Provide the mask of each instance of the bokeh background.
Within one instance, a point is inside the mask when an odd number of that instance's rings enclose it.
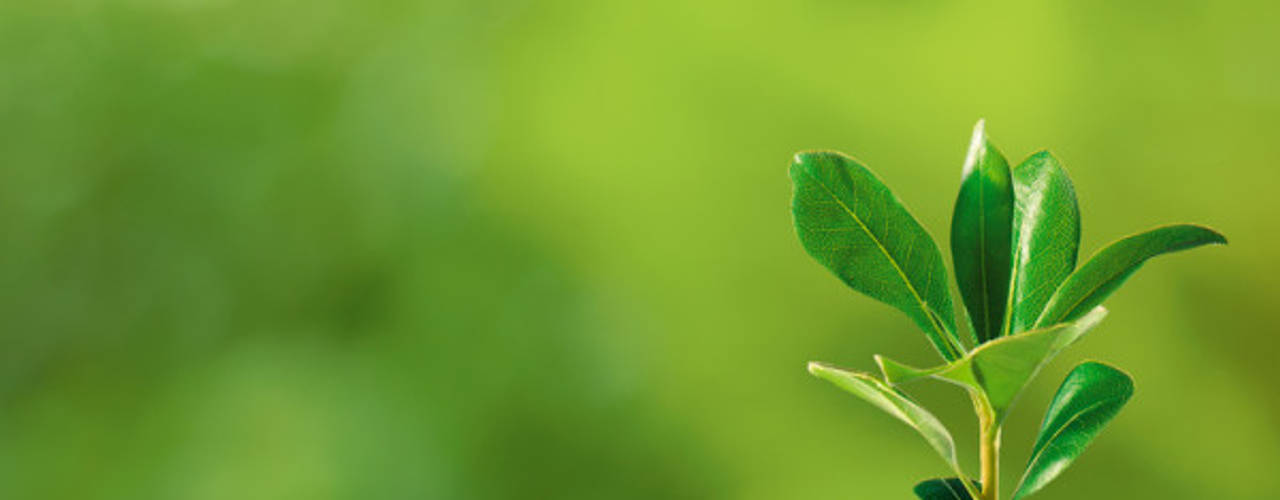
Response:
[[[0,7],[0,497],[18,499],[907,499],[913,482],[948,471],[910,429],[804,372],[811,358],[871,370],[874,352],[925,365],[936,356],[902,314],[849,291],[804,254],[790,226],[788,162],[797,149],[832,148],[854,153],[879,173],[940,242],[944,242],[970,129],[978,117],[1012,161],[1049,147],[1070,169],[1082,203],[1085,255],[1113,239],[1164,222],[1195,221],[1223,230],[1232,244],[1159,258],[1109,301],[1110,318],[1036,379],[1006,429],[1005,479],[1016,480],[1047,401],[1066,371],[1082,358],[1102,359],[1128,369],[1138,381],[1137,396],[1083,458],[1041,498],[1274,499],[1280,489],[1280,391],[1276,391],[1280,262],[1280,5],[1275,2],[643,1],[7,0]],[[951,425],[971,466],[975,431],[967,399],[952,388],[923,384],[915,393]]]

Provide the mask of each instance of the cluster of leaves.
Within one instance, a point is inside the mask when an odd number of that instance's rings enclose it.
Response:
[[[793,213],[796,230],[806,251],[853,289],[905,312],[923,331],[945,361],[939,366],[922,370],[876,355],[880,376],[841,369],[822,363],[810,363],[810,372],[862,398],[915,428],[954,470],[958,477],[921,482],[914,491],[922,499],[980,498],[976,482],[968,480],[957,461],[954,441],[943,423],[900,390],[903,383],[927,377],[957,384],[988,405],[998,429],[1021,391],[1043,366],[1102,320],[1107,311],[1099,305],[1152,256],[1226,240],[1221,234],[1200,225],[1168,225],[1130,236],[1107,246],[1076,268],[1081,224],[1074,189],[1062,165],[1047,152],[1035,153],[1013,169],[987,138],[981,121],[975,127],[952,220],[951,247],[956,280],[970,327],[963,340],[956,326],[947,270],[937,244],[897,198],[871,171],[851,157],[837,152],[807,152],[796,155],[790,173],[794,186]],[[1089,361],[1076,366],[1062,384],[1045,415],[1027,467],[1012,497],[1016,500],[1036,492],[1066,469],[1133,394],[1130,376],[1106,364]]]

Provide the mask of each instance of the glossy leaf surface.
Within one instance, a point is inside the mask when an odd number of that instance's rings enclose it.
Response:
[[[1077,261],[1080,236],[1080,216],[1074,188],[1066,172],[1055,158],[1047,152],[1041,152],[1033,155],[1016,167],[1012,174],[1015,188],[1014,237],[1011,280],[1011,301],[1009,305],[1006,334],[1014,334],[1032,329],[1052,294],[1074,269]]]
[[[1069,373],[1050,405],[1042,424],[1026,470],[1013,498],[1017,500],[1038,491],[1055,478],[1072,463],[1132,396],[1134,386],[1131,378],[1120,370],[1098,362],[1086,362],[1079,365]]]
[[[868,374],[849,371],[816,362],[810,362],[808,368],[811,374],[828,381],[845,390],[869,402],[915,429],[937,452],[954,469],[959,470],[953,438],[943,424],[932,414],[889,385]]]
[[[955,477],[931,479],[918,483],[912,490],[920,500],[972,500],[973,498],[961,479]],[[970,486],[975,489],[981,486],[976,482],[971,481]]]
[[[900,201],[872,172],[852,158],[837,152],[808,152],[796,155],[790,174],[794,185],[793,214],[798,235],[807,252],[852,288],[903,311],[924,330],[935,347],[948,360],[958,359],[963,352],[955,335],[954,313],[947,285],[947,274],[939,249],[931,237]]]
[[[1076,321],[1001,338],[980,346],[961,360],[931,369],[920,369],[909,367],[877,355],[876,360],[888,382],[895,385],[923,377],[931,377],[948,381],[967,387],[981,390],[987,397],[996,413],[997,422],[1002,421],[1023,389],[1042,367],[1063,350],[1078,340],[1105,317],[1106,309],[1100,307]]]
[[[1009,166],[1005,158],[991,143],[985,133],[983,121],[979,121],[975,127],[963,169],[961,188],[954,207],[951,230],[951,244],[956,280],[978,344],[998,337],[1001,332],[1009,292],[1014,192]]]
[[[1124,238],[1111,244],[1097,253],[1064,281],[1048,302],[1037,323],[1042,326],[1073,320],[1101,303],[1150,258],[1162,254],[1213,243],[1226,244],[1225,237],[1213,230],[1202,226],[1183,224],[1162,227]]]

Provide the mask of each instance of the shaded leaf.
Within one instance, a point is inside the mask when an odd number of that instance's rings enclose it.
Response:
[[[1132,396],[1134,386],[1131,377],[1119,370],[1102,363],[1090,361],[1080,364],[1069,373],[1052,401],[1041,426],[1026,470],[1012,499],[1017,500],[1037,492],[1055,478],[1075,460]]]
[[[1225,244],[1226,238],[1210,228],[1195,225],[1182,224],[1162,227],[1124,238],[1111,244],[1097,253],[1066,279],[1050,299],[1037,322],[1038,326],[1054,324],[1074,319],[1100,304],[1147,260],[1158,255],[1212,243]]]
[[[962,183],[954,208],[951,230],[951,244],[956,280],[976,337],[976,345],[1000,336],[1009,292],[1014,191],[1009,166],[1002,154],[991,144],[984,130],[984,121],[979,121],[975,127],[963,168]]]
[[[981,390],[985,394],[996,413],[997,422],[1002,421],[1022,390],[1044,365],[1099,323],[1106,316],[1106,309],[1099,307],[1077,321],[1052,326],[994,340],[968,353],[965,358],[945,365],[928,369],[913,368],[877,355],[876,359],[887,382],[895,385],[925,377],[941,379],[969,388]]]
[[[932,414],[911,400],[906,395],[868,374],[848,371],[817,362],[812,362],[807,366],[810,373],[831,383],[869,402],[915,429],[953,469],[959,470],[953,438],[943,424]]]
[[[947,285],[947,273],[938,247],[925,230],[896,197],[872,172],[852,158],[837,152],[807,152],[797,154],[789,172],[794,185],[793,214],[798,235],[807,252],[852,288],[903,311],[924,330],[935,347],[948,360],[958,359],[963,351],[955,335],[954,313]]]
[[[971,492],[958,477],[930,479],[917,484],[913,489],[914,493],[922,500],[974,500]],[[969,481],[974,493],[980,487],[980,483],[973,481]]]
[[[1074,189],[1066,172],[1049,152],[1040,152],[1031,156],[1015,168],[1012,175],[1015,188],[1014,241],[1012,263],[1010,304],[1005,335],[1018,333],[1032,329],[1052,294],[1074,269],[1076,264],[1080,237],[1080,216]]]

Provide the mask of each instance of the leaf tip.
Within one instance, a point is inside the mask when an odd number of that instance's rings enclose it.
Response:
[[[824,158],[835,158],[850,159],[850,155],[834,150],[813,149],[809,150],[804,150],[796,152],[793,156],[793,164],[806,164]]]
[[[1211,233],[1210,243],[1218,244],[1223,245],[1228,245],[1228,239],[1221,233],[1211,228],[1205,227],[1206,230]]]
[[[1204,225],[1192,223],[1181,223],[1179,224],[1172,224],[1158,228],[1156,230],[1178,228],[1189,228],[1197,233],[1198,245],[1213,244],[1227,245],[1229,240],[1220,232],[1210,227]]]
[[[1096,306],[1078,320],[1076,323],[1085,329],[1091,329],[1103,320],[1108,315],[1109,311],[1103,306]]]
[[[1132,397],[1135,386],[1132,376],[1125,371],[1115,366],[1100,361],[1089,359],[1079,364],[1073,372],[1077,370],[1090,371],[1101,374],[1104,374],[1118,381],[1118,387],[1122,389],[1123,400],[1127,402]]]
[[[1050,150],[1046,149],[1040,149],[1031,154],[1027,159],[1044,160],[1054,160],[1056,159]]]
[[[962,170],[962,178],[967,176],[973,170],[983,154],[987,140],[987,136],[985,132],[985,119],[979,119],[975,125],[972,134],[971,139]]]
[[[809,151],[801,151],[794,154],[792,160],[793,165],[796,164],[800,164],[805,162],[807,157],[813,152]]]
[[[882,377],[886,384],[897,385],[901,380],[896,369],[894,362],[879,354],[873,355],[873,359],[880,371]]]

